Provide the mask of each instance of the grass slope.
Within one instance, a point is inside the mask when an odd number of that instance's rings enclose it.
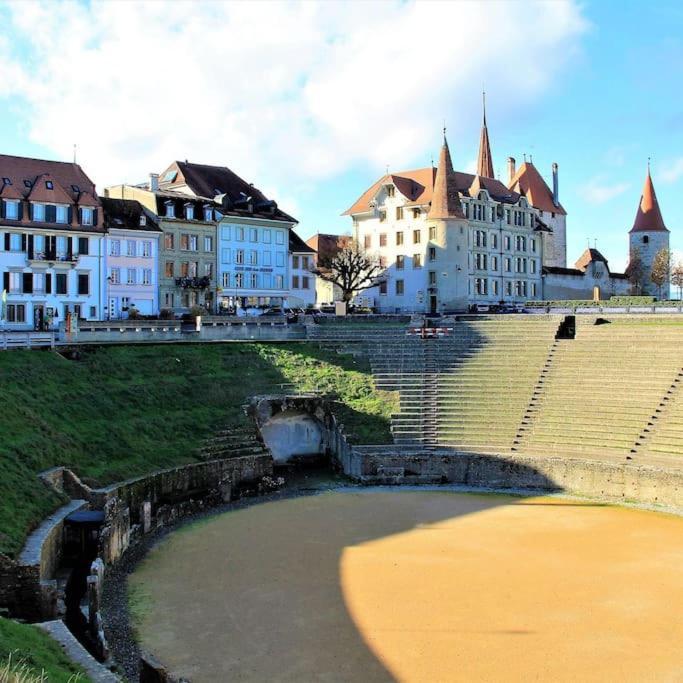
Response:
[[[50,683],[67,683],[76,680],[80,683],[84,683],[89,680],[82,670],[68,659],[59,645],[46,634],[36,627],[30,625],[22,624],[0,617],[0,673],[7,664],[11,654],[13,664],[19,662],[25,665],[25,673],[35,676],[37,680],[44,680]],[[13,679],[11,675],[9,679],[10,683]],[[40,678],[42,672],[44,677]]]
[[[80,362],[69,361],[52,352],[18,351],[0,353],[0,530],[0,552],[15,556],[29,531],[61,502],[34,475],[57,464],[71,467],[90,484],[101,485],[194,460],[194,451],[215,429],[246,421],[241,406],[250,395],[281,390],[279,385],[288,384],[287,390],[316,388],[334,395],[340,417],[357,442],[377,443],[390,442],[389,417],[395,408],[395,397],[374,391],[368,362],[326,351],[309,344],[220,344],[204,345],[104,347],[84,351]]]

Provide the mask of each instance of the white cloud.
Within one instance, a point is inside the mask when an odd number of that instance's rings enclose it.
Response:
[[[661,178],[664,183],[671,184],[683,177],[683,157],[679,157],[664,164],[662,164],[662,168],[658,171],[657,175]]]
[[[426,161],[430,145],[436,148],[442,120],[447,119],[452,152],[458,164],[458,134],[479,115],[481,83],[486,82],[490,108],[511,117],[529,107],[575,56],[587,24],[578,5],[572,1],[519,4],[507,2],[318,2],[174,2],[9,3],[0,12],[0,61],[3,65],[3,91],[14,101],[23,101],[29,139],[68,159],[77,142],[80,162],[100,186],[123,181],[138,181],[177,158],[230,166],[246,179],[290,195],[293,183],[314,184],[358,165],[382,170],[387,162],[395,169]]]
[[[621,183],[615,182],[610,182],[603,176],[595,176],[578,189],[582,197],[592,205],[603,204],[619,196],[628,190],[632,184],[625,182]]]

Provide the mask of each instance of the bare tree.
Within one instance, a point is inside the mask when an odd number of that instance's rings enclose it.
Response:
[[[652,266],[650,277],[651,281],[658,287],[658,297],[661,298],[662,290],[663,286],[669,282],[672,268],[672,252],[668,249],[662,247],[655,255]]]
[[[679,293],[679,300],[683,300],[683,262],[680,261],[672,268],[671,281],[674,286],[678,287]]]
[[[343,302],[349,303],[357,292],[376,286],[385,280],[384,269],[379,259],[370,255],[353,242],[348,242],[337,251],[333,253],[319,257],[316,269],[312,272],[322,279],[336,285],[341,289]]]
[[[645,273],[643,263],[638,248],[634,247],[631,250],[629,263],[625,272],[629,280],[631,287],[631,293],[637,295],[642,294],[643,282]]]

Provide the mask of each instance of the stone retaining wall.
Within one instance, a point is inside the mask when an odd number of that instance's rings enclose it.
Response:
[[[390,446],[357,447],[342,463],[345,473],[357,480],[369,484],[432,483],[452,483],[470,487],[532,489],[548,491],[563,491],[571,494],[614,501],[663,506],[683,510],[683,468],[661,468],[638,464],[553,457],[537,457],[518,455],[490,455],[463,453],[445,449],[425,453],[414,449]]]

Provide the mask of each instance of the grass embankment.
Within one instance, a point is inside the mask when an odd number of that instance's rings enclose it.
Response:
[[[89,680],[82,670],[68,659],[59,645],[37,627],[19,623],[0,617],[0,681],[10,683],[43,683],[43,681],[51,683],[85,683]]]
[[[338,415],[356,442],[390,442],[389,415],[395,409],[393,396],[381,395],[374,390],[368,362],[323,350],[309,344],[230,344],[161,346],[105,347],[84,351],[80,362],[69,361],[52,352],[18,351],[0,353],[0,389],[2,397],[0,419],[0,552],[16,556],[28,532],[58,505],[60,500],[35,477],[38,472],[62,464],[75,470],[88,484],[101,485],[194,460],[196,450],[215,429],[247,422],[241,406],[253,394],[282,390],[278,385],[289,384],[288,391],[317,389],[336,395]]]

